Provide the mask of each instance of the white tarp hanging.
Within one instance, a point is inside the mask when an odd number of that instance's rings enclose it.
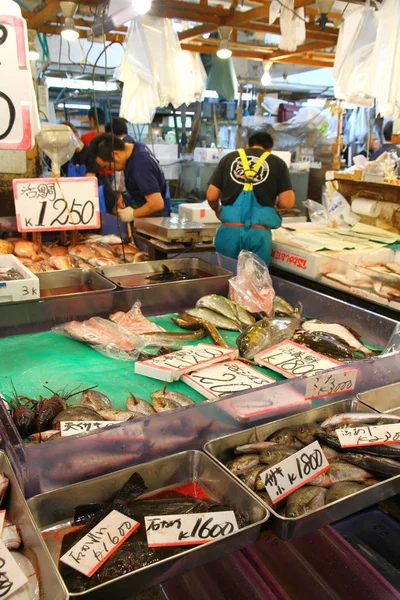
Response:
[[[174,107],[178,107],[185,103],[189,104],[200,99],[205,86],[206,74],[199,55],[194,56],[190,53],[181,50],[177,35],[173,28],[171,20],[146,16],[135,19],[131,24],[127,40],[125,53],[121,68],[119,77],[124,83],[124,88],[122,96],[120,115],[132,123],[138,124],[151,122],[153,118],[157,107],[162,107],[171,103]]]
[[[298,45],[303,44],[306,38],[306,34],[304,12],[304,8],[295,8],[295,4],[294,0],[272,0],[269,13],[269,24],[272,24],[280,16],[280,20],[281,38],[279,44],[279,49],[290,51],[295,51]]]

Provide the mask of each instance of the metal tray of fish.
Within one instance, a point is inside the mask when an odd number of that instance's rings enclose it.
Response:
[[[236,481],[232,475],[201,451],[187,451],[139,465],[33,497],[28,504],[38,527],[48,540],[51,531],[55,535],[48,543],[53,558],[57,565],[62,541],[60,531],[71,524],[74,510],[78,506],[93,503],[104,503],[117,493],[133,473],[138,473],[144,480],[148,490],[142,499],[172,488],[194,483],[200,486],[210,498],[233,509],[245,512],[250,524],[223,538],[187,550],[102,584],[84,592],[70,593],[69,598],[108,600],[113,597],[119,600],[128,600],[145,589],[158,585],[163,581],[249,545],[257,539],[262,525],[269,517],[269,512],[263,503]]]
[[[36,274],[40,282],[40,291],[41,299],[88,294],[92,295],[102,292],[112,291],[116,289],[116,285],[100,274],[92,270],[74,269],[67,270],[46,272]]]
[[[40,595],[40,600],[63,600],[68,598],[68,594],[57,569],[54,565],[51,556],[30,512],[16,477],[5,453],[0,450],[0,472],[4,473],[9,481],[5,504],[7,521],[17,525],[23,545],[22,552],[31,561],[39,579]],[[16,592],[16,598],[34,598],[25,587]]]
[[[370,409],[383,413],[392,413],[397,416],[400,416],[400,382],[392,384],[374,389],[358,394],[357,399],[364,405]]]
[[[234,275],[231,271],[214,264],[208,263],[200,258],[187,258],[168,259],[160,261],[152,261],[103,267],[101,271],[109,280],[121,288],[130,289],[144,286],[154,288],[163,285],[181,284],[196,286],[199,290],[199,297],[211,293],[219,292],[204,292],[209,288],[215,290],[215,283],[220,282],[227,285],[228,280]]]
[[[400,492],[400,474],[376,484],[296,518],[289,518],[281,515],[272,507],[268,507],[273,517],[272,526],[278,536],[285,540],[303,535],[336,521]],[[205,452],[214,458],[222,466],[230,472],[225,463],[237,455],[233,455],[233,449],[238,446],[264,440],[274,433],[283,428],[289,428],[321,421],[336,414],[346,412],[377,412],[368,410],[354,398],[350,398],[288,417],[237,433],[231,434],[208,442],[204,447]],[[248,489],[242,481],[238,479],[242,485]],[[255,492],[251,491],[255,496],[259,497]]]

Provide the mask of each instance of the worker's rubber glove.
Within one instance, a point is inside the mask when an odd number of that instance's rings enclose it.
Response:
[[[118,209],[117,211],[118,215],[122,222],[130,222],[134,220],[134,209],[131,207],[125,207],[127,208]]]

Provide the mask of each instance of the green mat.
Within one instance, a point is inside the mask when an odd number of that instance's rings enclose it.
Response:
[[[82,389],[97,385],[97,389],[109,397],[114,408],[122,409],[130,391],[139,397],[149,400],[151,392],[162,389],[163,382],[134,373],[134,362],[108,358],[85,344],[50,331],[46,332],[14,336],[2,339],[0,343],[0,362],[1,368],[0,391],[8,400],[13,394],[11,379],[19,395],[25,395],[35,399],[42,395],[49,397],[50,393],[43,386],[45,385],[57,392],[64,391],[69,392],[74,389]],[[187,394],[196,402],[204,401],[204,397],[181,381],[168,384],[169,389]],[[171,322],[172,314],[149,318],[168,331],[183,331]],[[230,346],[234,348],[238,332],[220,332]],[[267,369],[258,369],[278,381],[285,378]],[[201,340],[202,343],[213,343],[210,337]],[[71,404],[79,398],[71,398]],[[188,344],[200,343],[196,341]]]

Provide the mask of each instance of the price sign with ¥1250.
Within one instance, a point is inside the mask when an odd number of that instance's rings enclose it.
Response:
[[[39,232],[48,231],[94,229],[100,227],[100,216],[97,178],[92,177],[82,178],[67,178],[17,179],[13,180],[13,190],[18,232]]]

